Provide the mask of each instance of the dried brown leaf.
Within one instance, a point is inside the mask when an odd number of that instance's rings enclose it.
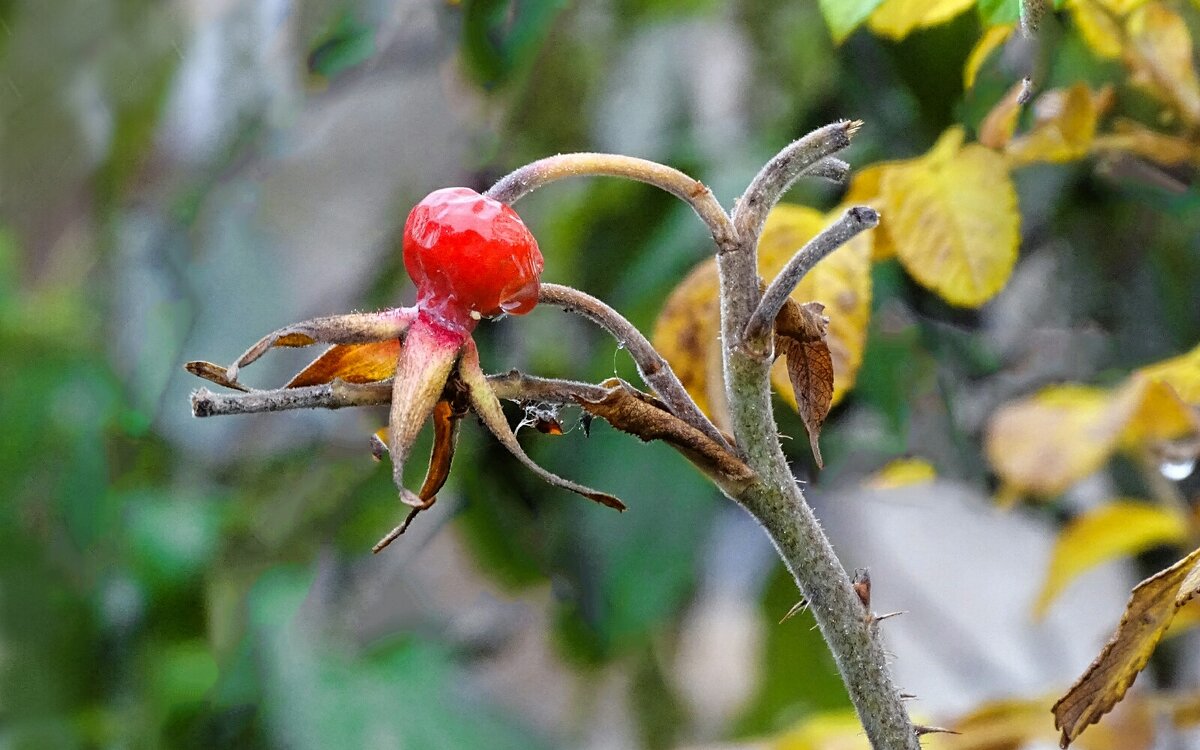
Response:
[[[735,493],[753,478],[754,474],[750,467],[712,440],[701,431],[672,414],[661,401],[634,388],[622,380],[613,377],[600,385],[608,390],[602,399],[592,401],[578,396],[576,400],[587,413],[604,419],[617,429],[635,435],[644,441],[663,440],[674,447],[703,472],[728,491]]]
[[[818,467],[824,468],[818,442],[821,429],[832,405],[834,385],[833,361],[826,338],[827,321],[821,314],[824,308],[820,303],[799,304],[789,299],[776,318],[776,353],[786,358],[788,374],[797,404],[797,409],[808,432],[811,448]]]
[[[1061,730],[1060,747],[1065,748],[1086,728],[1097,721],[1121,700],[1147,662],[1178,610],[1200,590],[1200,548],[1172,566],[1147,579],[1134,588],[1118,628],[1096,659],[1079,679],[1053,707],[1056,728]]]

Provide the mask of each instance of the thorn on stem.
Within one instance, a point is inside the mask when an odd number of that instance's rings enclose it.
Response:
[[[792,606],[786,614],[780,619],[778,624],[782,624],[791,618],[807,609],[808,605],[808,600],[802,597],[796,604]]]
[[[956,735],[961,735],[961,732],[942,727],[922,725],[914,725],[914,729],[918,737],[930,734],[940,733]]]
[[[869,611],[871,599],[871,582],[869,569],[865,568],[857,568],[851,581],[855,592],[865,608]]]

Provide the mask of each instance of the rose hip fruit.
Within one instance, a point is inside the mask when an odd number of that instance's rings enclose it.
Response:
[[[403,234],[404,266],[418,288],[417,306],[427,318],[453,331],[470,332],[480,318],[505,314],[526,314],[536,305],[539,291],[539,277],[545,265],[536,240],[516,213],[507,205],[465,188],[445,188],[429,194],[410,212]]]

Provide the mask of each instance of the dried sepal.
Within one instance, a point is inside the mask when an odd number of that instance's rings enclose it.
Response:
[[[393,386],[389,423],[388,447],[393,467],[393,478],[403,502],[414,507],[427,507],[429,503],[403,487],[403,473],[404,465],[420,430],[437,403],[462,349],[462,340],[451,337],[442,329],[418,323],[410,329],[398,360]]]
[[[274,347],[305,347],[316,343],[339,344],[356,344],[382,341],[400,338],[417,318],[416,308],[395,308],[377,312],[347,314],[311,319],[290,325],[268,334],[245,351],[226,371],[231,382],[236,382],[239,369],[250,364]]]
[[[249,393],[250,389],[240,383],[229,379],[226,368],[211,362],[203,361],[190,361],[185,364],[185,369],[190,373],[203,379],[221,386]]]
[[[755,475],[752,469],[736,456],[719,445],[698,429],[672,414],[663,402],[634,388],[622,380],[613,377],[600,385],[608,390],[602,399],[592,400],[580,397],[576,399],[586,413],[605,419],[615,428],[634,435],[645,441],[663,440],[678,450],[693,464],[731,494],[737,494]]]
[[[418,514],[431,507],[436,501],[436,496],[447,480],[451,469],[461,421],[467,412],[465,396],[461,391],[455,392],[451,384],[446,391],[452,396],[440,399],[434,406],[431,416],[434,430],[433,443],[425,478],[417,496],[424,504],[412,508],[403,522],[382,538],[373,548],[373,552],[379,552],[404,533]],[[386,451],[386,446],[377,432],[373,437],[373,447],[375,451]]]
[[[377,382],[390,378],[394,375],[402,345],[400,339],[391,339],[383,341],[360,344],[346,344],[334,345],[308,365],[289,381],[285,387],[292,388],[328,383],[336,378],[349,383]]]
[[[620,500],[613,496],[564,479],[548,471],[536,463],[524,452],[511,429],[498,400],[480,366],[477,348],[472,340],[467,340],[458,368],[462,382],[465,386],[471,407],[486,427],[514,457],[545,481],[553,485],[576,493],[609,507],[622,511],[626,507]]]
[[[820,303],[812,302],[801,305],[788,298],[775,321],[775,345],[777,356],[785,356],[790,381],[795,395],[798,411],[808,434],[812,451],[818,467],[824,468],[818,442],[821,429],[832,405],[834,385],[834,376],[832,356],[826,338],[827,320],[822,314],[824,307]]]

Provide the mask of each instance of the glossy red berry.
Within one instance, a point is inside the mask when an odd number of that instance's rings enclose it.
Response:
[[[412,210],[407,220],[403,237],[404,264],[418,291],[417,305],[425,315],[446,326],[469,331],[480,317],[528,313],[537,304],[540,276],[545,263],[535,239],[519,217],[509,206],[465,188],[446,188],[431,193]]]

